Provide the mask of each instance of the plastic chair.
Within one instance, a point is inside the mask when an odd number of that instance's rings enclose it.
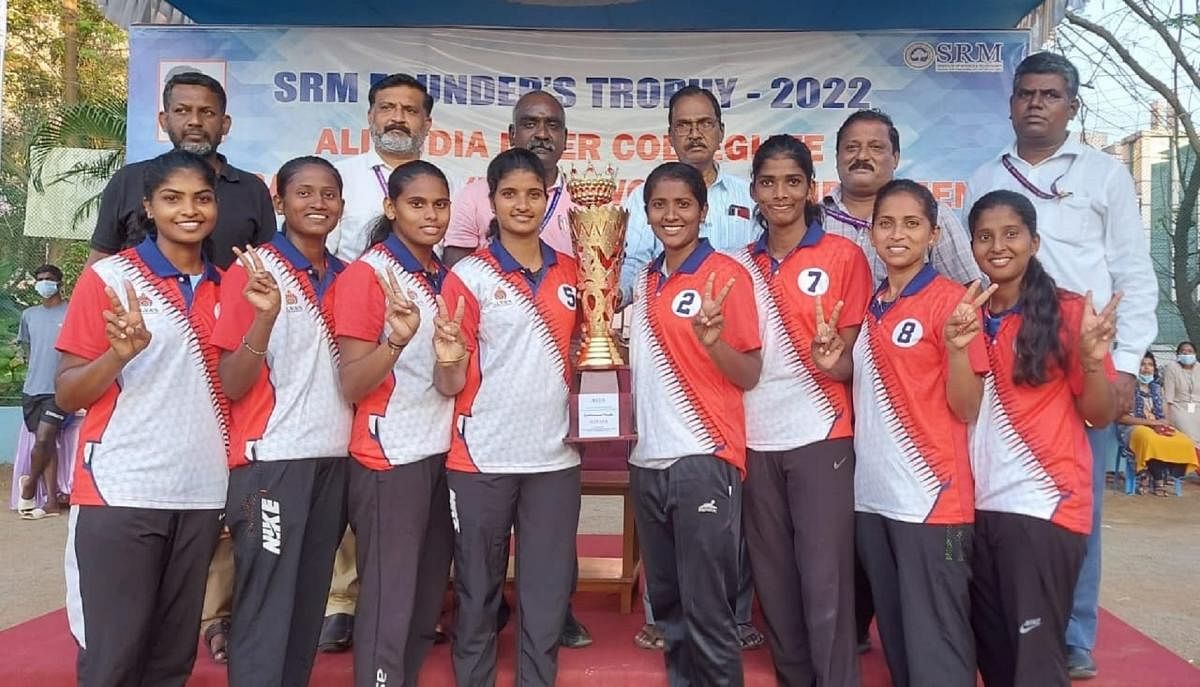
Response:
[[[1137,476],[1134,464],[1134,460],[1132,455],[1124,454],[1122,456],[1124,464],[1123,470],[1125,491],[1125,495],[1136,495],[1137,491]]]

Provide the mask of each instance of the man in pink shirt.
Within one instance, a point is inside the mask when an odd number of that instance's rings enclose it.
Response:
[[[567,131],[564,110],[560,102],[547,92],[538,90],[524,94],[514,107],[509,133],[512,146],[525,148],[537,155],[545,167],[548,198],[546,214],[542,222],[541,237],[544,242],[557,251],[570,255],[574,254],[567,221],[569,207],[574,207],[564,183],[564,175],[559,173],[558,164],[565,148]],[[467,184],[452,201],[451,220],[444,239],[445,248],[443,257],[446,264],[451,265],[487,242],[488,226],[494,216],[488,196],[488,186],[485,178],[479,178]]]

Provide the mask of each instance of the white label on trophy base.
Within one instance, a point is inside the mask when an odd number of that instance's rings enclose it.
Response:
[[[616,437],[620,435],[619,401],[617,393],[587,393],[578,395],[578,433],[580,438],[597,438]]]

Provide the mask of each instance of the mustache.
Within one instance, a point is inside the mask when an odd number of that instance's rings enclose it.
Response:
[[[406,125],[400,124],[393,124],[385,127],[383,131],[385,133],[396,131],[402,132],[406,135],[412,135],[411,131]]]
[[[552,142],[540,141],[532,141],[527,148],[531,151],[535,151],[542,150],[554,153],[555,147]]]
[[[860,169],[864,169],[868,171],[875,171],[875,168],[873,164],[869,162],[864,160],[860,160],[853,163],[849,166],[849,171],[854,171]]]

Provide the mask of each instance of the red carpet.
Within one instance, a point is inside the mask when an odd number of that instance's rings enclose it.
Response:
[[[661,654],[637,649],[631,640],[642,624],[640,612],[620,616],[614,595],[582,594],[575,598],[576,613],[595,638],[595,645],[585,649],[560,651],[559,685],[659,687],[666,684]],[[1200,686],[1200,670],[1112,615],[1103,611],[1096,657],[1101,670],[1099,678],[1083,684],[1089,687],[1177,687]],[[74,686],[75,645],[68,629],[65,612],[61,609],[0,632],[0,685]],[[351,685],[352,669],[350,654],[321,655],[316,664],[312,686]],[[434,648],[420,678],[422,687],[453,687],[448,645]],[[744,653],[747,687],[775,685],[767,649]],[[210,663],[202,647],[189,687],[217,687],[226,685],[223,667]],[[890,684],[877,639],[876,649],[862,657],[863,687],[883,687]],[[500,686],[512,685],[513,632],[511,623],[500,636]],[[581,553],[588,555],[617,555],[619,544],[618,536],[581,536]]]

